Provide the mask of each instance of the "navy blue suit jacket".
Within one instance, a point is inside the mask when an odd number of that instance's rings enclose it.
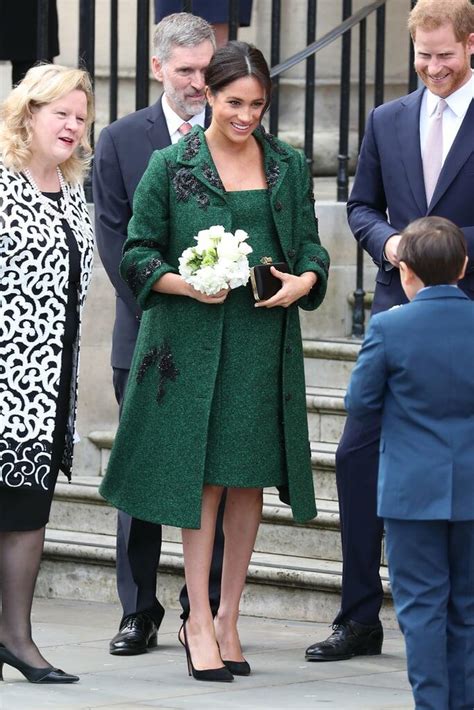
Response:
[[[474,520],[474,305],[460,289],[444,285],[421,290],[411,303],[373,316],[349,384],[345,402],[348,412],[361,420],[375,412],[382,413],[378,485],[378,513],[380,517],[413,520]]]
[[[474,298],[474,102],[472,101],[443,167],[430,206],[426,202],[419,132],[419,120],[423,89],[419,89],[411,94],[378,107],[370,113],[360,154],[353,188],[348,203],[348,217],[351,230],[360,244],[370,255],[378,267],[373,307],[374,314],[407,300],[401,287],[398,269],[383,270],[383,251],[385,243],[390,236],[399,232],[415,219],[429,215],[446,217],[462,228],[468,243],[469,263],[467,273],[460,286],[470,298]]]
[[[133,199],[136,188],[148,165],[149,160],[154,150],[159,150],[170,145],[171,141],[160,98],[151,106],[128,115],[102,129],[95,151],[93,178],[93,190],[95,210],[95,231],[99,253],[105,269],[116,291],[116,314],[113,333],[111,363],[116,368],[129,369],[131,362],[138,332],[141,313],[132,293],[118,273],[128,226],[132,213]]]

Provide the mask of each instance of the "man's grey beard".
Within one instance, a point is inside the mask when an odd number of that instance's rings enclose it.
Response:
[[[189,102],[184,99],[174,90],[172,86],[168,86],[164,82],[164,90],[166,95],[170,102],[179,109],[179,111],[187,116],[193,116],[202,112],[206,105],[206,101],[205,96],[199,103],[189,101]]]

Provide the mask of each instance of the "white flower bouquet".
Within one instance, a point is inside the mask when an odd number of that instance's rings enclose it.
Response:
[[[243,230],[237,229],[234,234],[225,231],[223,226],[215,225],[208,229],[199,231],[195,239],[197,244],[184,250],[179,260],[179,272],[186,282],[190,284],[196,289],[207,295],[213,295],[226,288],[233,289],[248,283],[250,272],[247,255],[253,251],[247,243],[248,234]]]

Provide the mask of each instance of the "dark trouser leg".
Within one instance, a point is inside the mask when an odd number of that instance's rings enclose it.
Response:
[[[217,516],[214,544],[209,581],[209,597],[211,609],[213,616],[217,614],[220,602],[222,569],[224,549],[224,544],[223,521],[226,497],[226,491],[224,490]],[[184,585],[180,594],[180,603],[183,609],[181,617],[184,620],[189,616],[189,599],[186,585]]]
[[[449,686],[449,710],[472,710],[474,706],[474,521],[452,522],[449,526],[449,549],[451,593],[448,607],[447,628],[447,651]]]
[[[447,521],[389,520],[385,521],[386,533],[386,542],[392,591],[399,624],[405,638],[408,673],[417,710],[455,710],[461,710],[461,706],[451,706],[448,701],[449,693],[447,650],[447,611],[450,597],[449,526]]]
[[[157,572],[160,558],[162,534],[161,525],[157,525],[131,517],[122,511],[118,511],[117,540],[117,587],[120,600],[122,605],[124,617],[141,612],[147,612],[153,619],[158,627],[161,623],[164,611],[162,606],[156,598],[156,588]]]
[[[158,627],[161,622],[163,613],[163,608],[156,597],[156,580],[161,551],[162,533],[162,526],[133,518],[122,511],[118,511],[117,538],[117,587],[120,600],[122,604],[124,617],[139,612],[146,611],[154,620]],[[121,410],[129,374],[129,370],[114,368],[113,375],[113,382],[116,398]]]
[[[341,608],[335,620],[335,624],[349,619],[368,625],[377,624],[383,598],[383,593],[379,573],[383,527],[383,521],[376,515],[377,501],[378,452],[380,435],[380,419],[377,415],[369,422],[362,423],[349,415],[336,455],[336,477],[339,501],[343,563],[343,570]]]

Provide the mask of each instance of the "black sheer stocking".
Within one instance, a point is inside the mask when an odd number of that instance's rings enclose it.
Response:
[[[45,527],[36,530],[16,532],[0,532],[0,586],[2,605],[2,611],[0,619],[0,641],[4,646],[21,660],[34,667],[41,668],[50,665],[42,656],[32,639],[31,632],[31,611],[34,591],[43,549]]]

